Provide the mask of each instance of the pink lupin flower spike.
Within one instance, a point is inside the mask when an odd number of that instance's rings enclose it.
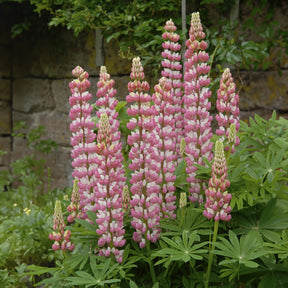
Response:
[[[229,68],[226,68],[223,73],[220,82],[220,87],[217,92],[217,108],[220,113],[216,115],[216,119],[218,123],[219,129],[216,130],[216,134],[219,136],[223,136],[222,139],[223,141],[228,140],[228,145],[225,145],[224,149],[227,151],[231,148],[231,153],[235,152],[235,146],[239,145],[240,141],[237,133],[240,127],[239,118],[240,111],[239,108],[239,96],[236,92],[236,86],[234,82]],[[230,131],[231,128],[236,130],[234,131]],[[233,128],[230,126],[232,125],[236,126]]]
[[[157,114],[154,118],[157,124],[154,130],[155,136],[159,143],[155,159],[156,161],[159,153],[160,170],[159,183],[161,192],[160,196],[162,201],[161,206],[162,218],[166,214],[176,218],[175,212],[176,208],[175,202],[177,197],[174,194],[176,188],[174,184],[176,177],[174,174],[175,170],[175,161],[177,157],[175,149],[176,143],[176,137],[174,128],[175,120],[173,117],[175,111],[175,107],[173,104],[173,95],[171,92],[171,83],[164,77],[159,80],[159,84],[154,87],[155,92],[153,95],[152,100],[154,101]]]
[[[119,128],[118,114],[115,110],[118,101],[114,98],[117,90],[113,89],[114,81],[110,77],[105,66],[100,67],[100,78],[97,84],[98,88],[97,95],[99,98],[96,103],[100,109],[96,112],[100,120],[97,125],[98,129],[97,142],[97,161],[98,167],[95,172],[95,176],[97,180],[97,184],[94,192],[97,211],[97,217],[96,221],[99,226],[97,232],[100,236],[98,243],[100,249],[99,254],[108,257],[112,252],[118,262],[122,262],[122,259],[124,250],[117,249],[124,246],[125,242],[124,235],[125,231],[123,227],[123,218],[124,210],[122,207],[122,194],[126,179],[123,164],[122,146]]]
[[[203,203],[203,196],[200,192],[205,191],[205,183],[201,182],[201,180],[195,178],[197,168],[193,165],[195,164],[204,165],[203,158],[204,157],[211,161],[213,156],[211,150],[213,145],[210,140],[212,136],[211,127],[212,116],[209,116],[209,110],[212,104],[208,101],[211,93],[207,87],[210,82],[210,80],[207,75],[210,70],[210,66],[206,64],[210,56],[204,51],[207,47],[207,43],[203,40],[205,37],[200,19],[199,13],[192,13],[191,26],[189,33],[190,38],[186,42],[187,49],[185,53],[186,60],[185,65],[185,73],[184,78],[185,82],[184,86],[185,90],[184,102],[185,116],[184,114],[185,124],[185,138],[186,146],[185,150],[186,154],[185,160],[187,165],[186,169],[187,175],[188,173],[187,181],[190,185],[189,192],[190,192],[189,201]]]
[[[72,164],[74,170],[72,174],[73,177],[78,179],[79,195],[80,198],[79,207],[82,211],[81,216],[83,219],[87,219],[86,210],[95,210],[94,203],[94,192],[95,180],[94,173],[97,166],[95,160],[95,153],[96,145],[94,142],[96,136],[93,131],[94,123],[91,118],[92,106],[87,102],[93,97],[86,89],[91,86],[88,79],[89,75],[81,67],[77,66],[71,73],[78,79],[73,80],[69,85],[72,95],[69,99],[70,104],[72,107],[69,115],[72,121],[70,125],[70,129],[72,133],[71,143],[73,147],[72,150],[71,155],[73,159]]]
[[[215,222],[220,220],[225,221],[231,221],[231,216],[229,213],[231,212],[231,208],[229,204],[232,197],[227,191],[227,188],[229,188],[230,184],[229,180],[227,180],[227,166],[225,157],[224,153],[223,142],[217,140],[215,147],[215,152],[214,161],[212,167],[211,177],[209,181],[209,186],[205,192],[206,198],[205,209],[203,215],[209,219],[214,218]]]
[[[67,249],[71,252],[74,248],[74,244],[72,244],[70,240],[71,232],[70,230],[66,230],[64,231],[65,226],[66,226],[64,221],[63,216],[61,205],[61,203],[58,199],[55,203],[55,207],[53,221],[53,233],[49,233],[49,239],[54,241],[52,248],[55,251],[60,249],[64,251]]]
[[[98,123],[97,148],[97,154],[99,166],[96,172],[97,184],[95,188],[95,199],[97,211],[96,214],[97,217],[96,222],[99,226],[96,231],[99,236],[98,245],[101,249],[99,251],[99,255],[108,257],[112,252],[118,262],[122,262],[122,259],[124,250],[117,249],[124,246],[126,241],[124,238],[123,218],[122,199],[122,192],[125,180],[123,165],[123,158],[118,146],[113,144],[114,141],[111,127],[107,113],[102,113]]]
[[[161,72],[162,76],[166,78],[171,84],[171,93],[173,96],[173,104],[175,108],[174,117],[175,121],[176,143],[177,163],[180,163],[183,158],[180,152],[180,146],[181,138],[183,138],[184,132],[183,104],[182,94],[183,96],[182,87],[182,76],[181,72],[182,66],[180,63],[181,59],[180,49],[181,51],[181,45],[178,43],[180,36],[175,32],[177,29],[173,21],[171,19],[165,23],[165,31],[162,35],[164,42],[162,46],[164,49],[161,56],[165,59],[162,62],[163,71]]]
[[[161,199],[159,198],[160,188],[158,184],[158,174],[160,170],[160,164],[153,150],[158,141],[152,131],[156,125],[153,117],[157,112],[154,106],[150,107],[151,96],[147,92],[150,88],[148,83],[144,81],[145,77],[139,56],[133,59],[131,72],[130,76],[131,80],[128,84],[128,89],[130,93],[126,98],[127,103],[134,103],[127,109],[127,113],[133,117],[127,125],[128,130],[133,130],[128,137],[127,143],[132,146],[129,155],[132,162],[129,167],[133,172],[130,182],[132,185],[130,190],[132,195],[131,203],[131,215],[133,219],[131,222],[132,227],[136,230],[133,235],[133,240],[139,243],[140,248],[145,247],[147,240],[154,242],[158,240],[160,232],[159,226],[160,214],[160,209]]]

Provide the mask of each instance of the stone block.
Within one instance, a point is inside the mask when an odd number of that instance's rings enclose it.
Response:
[[[107,68],[107,72],[111,75],[115,76],[116,75],[129,75],[131,71],[132,61],[126,59],[122,59],[119,55],[119,46],[112,40],[111,42],[107,43],[104,44],[105,56],[105,65]]]
[[[0,150],[4,151],[7,153],[0,157],[0,166],[8,166],[10,165],[11,153],[11,137],[0,137]]]
[[[15,161],[24,157],[28,155],[32,155],[33,154],[33,150],[27,146],[27,142],[25,139],[18,137],[13,137],[12,147],[11,156],[11,163],[15,162]]]
[[[12,122],[11,115],[11,107],[9,102],[5,101],[0,101],[0,134],[10,134],[11,132],[11,126]]]
[[[48,154],[36,153],[36,159],[45,159],[47,168],[50,168],[51,172],[51,189],[59,188],[62,189],[68,186],[71,186],[72,180],[71,176],[72,170],[70,152],[71,154],[71,149],[67,147],[63,147],[59,146],[58,149]],[[27,147],[27,143],[25,139],[21,138],[14,138],[13,143],[12,161],[15,162],[15,161],[24,157],[28,155],[33,155],[33,150]],[[49,184],[48,186],[48,179],[46,183],[44,183],[45,191],[47,191]],[[44,176],[48,176],[48,171],[47,174]]]
[[[71,92],[69,87],[69,83],[73,80],[72,76],[71,79],[64,79],[52,80],[51,83],[52,94],[56,108],[57,111],[62,113],[69,114],[70,109],[69,98],[71,96]],[[94,104],[97,100],[98,97],[96,95],[97,89],[97,81],[100,79],[97,77],[89,77],[89,81],[91,82],[91,85],[88,90],[92,95],[92,100],[91,98],[90,104]],[[68,114],[67,117],[69,118]]]
[[[0,66],[0,77],[11,77],[11,51],[9,47],[2,45],[0,45],[0,53],[1,57]]]
[[[27,126],[30,130],[36,128],[40,125],[43,125],[46,129],[46,134],[45,138],[53,140],[60,145],[65,146],[70,146],[70,140],[71,134],[69,126],[70,126],[70,121],[69,117],[65,114],[54,111],[44,111],[44,112],[29,114],[17,112],[13,112],[14,123],[15,122],[25,121]]]
[[[0,100],[11,101],[11,80],[4,79],[0,79]]]
[[[268,109],[254,109],[256,110],[246,111],[240,111],[240,120],[241,120],[248,123],[250,117],[254,119],[255,113],[266,120],[270,119],[272,115],[273,111],[274,110]]]
[[[58,149],[47,155],[45,155],[45,159],[47,164],[47,166],[51,168],[51,186],[52,190],[56,188],[64,189],[66,187],[71,186],[73,185],[72,174],[73,169],[71,163],[72,162],[70,154],[71,153],[71,149],[66,147],[58,147]]]
[[[54,107],[54,103],[51,91],[50,81],[46,79],[25,78],[21,79],[17,79],[13,81],[13,110],[29,113],[44,111],[50,109]]]
[[[129,93],[127,86],[129,81],[131,80],[129,76],[112,76],[113,80],[114,78],[115,83],[114,87],[117,91],[116,97],[118,101],[126,101],[126,97]]]
[[[27,77],[29,76],[55,78],[70,78],[72,69],[79,65],[89,72],[90,75],[95,75],[99,72],[95,62],[96,53],[95,48],[94,34],[93,31],[82,33],[76,38],[73,33],[64,29],[57,28],[50,31],[49,33],[34,39],[31,43],[31,39],[17,39],[14,46],[13,69],[15,77]]]
[[[282,76],[280,76],[278,72],[240,72],[241,82],[245,84],[243,84],[242,89],[239,94],[240,102],[240,109],[243,110],[266,109],[271,110],[288,111],[288,87],[287,83],[288,75],[288,71],[282,70]],[[237,83],[237,87],[241,87],[241,83]]]

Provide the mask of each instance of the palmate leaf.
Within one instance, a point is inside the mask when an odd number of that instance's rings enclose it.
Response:
[[[27,275],[38,275],[38,276],[46,273],[50,273],[51,274],[60,270],[62,269],[58,268],[53,268],[43,267],[35,265],[30,265],[26,268],[30,271],[29,272],[21,274],[22,276]]]
[[[259,227],[262,229],[267,229],[278,230],[288,228],[288,214],[286,213],[282,213],[282,211],[276,208],[277,201],[276,198],[272,198],[267,204],[261,215],[260,219],[259,220]]]
[[[188,262],[193,259],[196,260],[201,260],[204,258],[198,254],[208,253],[207,249],[203,249],[201,248],[209,243],[207,242],[199,243],[194,245],[195,241],[200,241],[200,238],[196,231],[190,232],[182,231],[182,237],[177,236],[172,239],[162,236],[161,239],[163,241],[167,244],[167,247],[161,249],[152,254],[153,259],[158,257],[162,258],[155,263],[155,265],[159,265],[164,263],[164,267],[166,268],[174,261],[183,261],[184,263]]]
[[[282,232],[282,236],[280,240],[275,243],[264,243],[264,246],[268,247],[271,249],[271,253],[276,254],[277,254],[280,259],[284,259],[288,258],[288,243],[287,234],[284,229]]]
[[[211,233],[209,220],[207,222],[207,218],[203,217],[203,209],[199,209],[192,207],[185,207],[185,209],[177,209],[177,215],[176,219],[166,218],[162,219],[160,223],[160,227],[165,231],[165,230],[168,232],[163,232],[161,236],[181,236],[184,231],[193,231],[197,230],[198,234],[203,235],[208,235]]]
[[[262,266],[262,270],[264,271],[264,275],[259,284],[258,288],[269,288],[273,287],[278,288],[286,288],[287,286],[288,281],[287,272],[287,265],[284,261],[284,263],[276,263],[276,259],[273,255],[269,257],[262,257],[261,259],[265,265],[266,266]],[[288,251],[287,247],[286,249],[286,253]]]
[[[268,251],[265,251],[260,244],[257,235],[258,231],[251,231],[246,235],[241,235],[240,241],[234,232],[231,229],[229,232],[229,241],[223,237],[219,237],[220,242],[213,243],[217,249],[212,252],[215,254],[220,255],[229,258],[220,262],[219,265],[223,265],[232,264],[236,263],[243,264],[247,267],[254,268],[258,267],[258,263],[252,260],[257,259],[262,256],[268,253]]]
[[[78,267],[79,270],[82,270],[88,261],[89,259],[89,254],[87,253],[77,253],[76,255],[72,255],[72,256],[66,259],[65,260],[65,265],[66,265],[70,268],[74,270]]]
[[[239,265],[238,261],[234,263],[228,264],[223,264],[224,268],[220,270],[220,277],[223,278],[228,278],[230,283],[234,278],[239,278],[239,276],[243,276],[248,275],[249,279],[253,279],[251,278],[256,277],[257,273],[263,273],[263,268],[260,267],[256,268],[247,267],[244,265]]]
[[[95,287],[104,286],[104,284],[110,284],[120,282],[120,280],[118,279],[100,280],[94,279],[94,277],[92,281],[92,279],[88,279],[85,277],[68,277],[65,279],[71,283],[69,283],[65,284],[65,287],[69,287],[77,285],[85,285],[87,288],[92,286]],[[89,275],[87,272],[85,275]]]
[[[115,106],[115,111],[118,112],[127,105],[127,102],[125,101],[118,101],[117,104],[116,108]]]
[[[182,160],[176,168],[174,172],[174,175],[176,175],[176,179],[174,184],[176,188],[177,187],[181,187],[181,188],[187,183],[186,181],[187,175],[185,169],[186,169],[186,165],[184,160]]]
[[[260,216],[261,217],[249,213],[247,210],[244,217],[239,217],[239,226],[242,228],[235,230],[238,234],[243,234],[251,232],[249,231],[254,231],[256,237],[260,238],[260,240],[266,239],[272,242],[278,242],[280,239],[280,230],[288,228],[288,216],[287,212],[283,211],[280,206],[283,201],[283,205],[286,205],[286,201],[280,200],[275,199],[277,198],[272,198],[266,205]]]
[[[75,219],[75,221],[85,227],[87,230],[92,231],[96,234],[96,229],[95,225],[94,225],[87,221],[82,219]]]

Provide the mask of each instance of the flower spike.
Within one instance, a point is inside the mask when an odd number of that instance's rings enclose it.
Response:
[[[90,86],[90,82],[88,79],[89,75],[78,65],[71,73],[78,79],[73,80],[69,85],[72,95],[69,99],[70,105],[72,106],[69,115],[72,121],[70,125],[70,129],[72,133],[71,143],[73,148],[72,149],[71,155],[73,159],[72,164],[74,169],[72,176],[76,179],[78,179],[79,195],[80,199],[79,204],[79,208],[82,212],[77,215],[83,219],[87,219],[86,210],[95,210],[93,193],[95,184],[95,180],[94,173],[97,166],[96,163],[96,145],[94,142],[96,136],[93,130],[94,128],[94,123],[91,117],[92,107],[88,102],[93,96],[86,90]]]
[[[161,200],[159,197],[160,188],[157,182],[160,169],[154,147],[158,142],[152,130],[157,126],[153,118],[157,112],[154,106],[150,107],[151,96],[146,93],[149,89],[149,85],[144,79],[145,77],[139,56],[133,59],[130,77],[131,80],[128,84],[128,89],[130,93],[126,98],[127,103],[133,103],[127,110],[128,115],[134,116],[127,125],[127,128],[132,131],[128,138],[127,143],[132,146],[128,157],[133,161],[129,164],[129,168],[133,171],[130,182],[132,185],[130,190],[132,195],[131,203],[131,215],[133,219],[131,222],[132,227],[136,230],[133,235],[133,240],[139,243],[140,248],[146,247],[146,240],[156,242],[160,236],[159,222],[160,218],[160,206]]]
[[[122,144],[120,140],[119,122],[117,118],[119,114],[114,110],[118,103],[115,98],[116,90],[112,88],[115,83],[107,72],[106,66],[102,66],[100,70],[100,78],[97,84],[98,88],[97,95],[99,98],[96,103],[99,108],[96,115],[101,119],[97,124],[98,131],[96,153],[97,151],[97,161],[98,166],[95,172],[96,184],[94,191],[94,196],[97,217],[96,222],[100,227],[95,231],[100,237],[98,241],[99,251],[99,255],[108,257],[112,253],[116,260],[121,264],[124,250],[119,249],[125,245],[123,219],[124,210],[122,207],[122,193],[126,179],[123,165]]]
[[[193,164],[204,165],[203,158],[204,157],[211,161],[213,156],[211,151],[213,144],[210,140],[212,137],[211,126],[212,116],[208,115],[211,105],[209,101],[212,92],[206,87],[210,84],[210,80],[207,75],[210,70],[210,66],[206,64],[210,56],[204,51],[207,47],[207,43],[203,40],[205,37],[200,19],[199,13],[192,13],[191,26],[189,33],[190,38],[186,42],[187,49],[185,53],[185,56],[187,60],[185,64],[185,73],[184,78],[185,82],[184,86],[185,90],[184,102],[185,114],[185,138],[186,146],[185,151],[186,155],[185,159],[187,166],[186,171],[188,175],[187,181],[190,185],[189,191],[190,191],[189,201],[203,203],[203,196],[201,192],[205,191],[205,184],[195,177],[197,168]]]
[[[232,197],[227,191],[230,185],[230,183],[227,177],[227,166],[225,157],[224,152],[223,142],[217,140],[215,147],[215,152],[214,161],[212,165],[212,170],[211,177],[209,181],[209,186],[205,192],[206,198],[205,209],[203,215],[209,219],[214,218],[215,222],[220,220],[225,221],[231,221],[231,216],[229,213],[231,212],[231,208],[229,204]]]

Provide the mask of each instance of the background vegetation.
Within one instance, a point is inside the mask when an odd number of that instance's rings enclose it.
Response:
[[[116,41],[115,47],[119,47],[119,54],[123,57],[130,59],[140,54],[144,65],[149,64],[145,67],[157,74],[160,68],[161,36],[163,25],[167,20],[167,16],[173,19],[183,40],[187,38],[191,12],[197,11],[201,12],[201,18],[205,26],[209,47],[209,53],[216,71],[222,72],[221,64],[225,63],[230,65],[235,69],[264,69],[279,69],[283,53],[288,54],[288,32],[281,28],[279,22],[273,18],[276,7],[281,7],[286,0],[279,0],[275,1],[263,0],[254,1],[250,0],[233,1],[227,0],[198,0],[186,1],[187,29],[183,31],[181,23],[181,0],[157,0],[153,1],[147,0],[140,1],[136,0],[29,0],[0,0],[0,5],[15,10],[16,16],[13,20],[11,32],[11,37],[19,37],[26,32],[35,35],[55,26],[63,26],[74,32],[76,36],[83,31],[100,28],[106,42]],[[270,53],[275,47],[280,48],[277,54],[277,58],[272,61]],[[239,8],[239,13],[235,13]]]

